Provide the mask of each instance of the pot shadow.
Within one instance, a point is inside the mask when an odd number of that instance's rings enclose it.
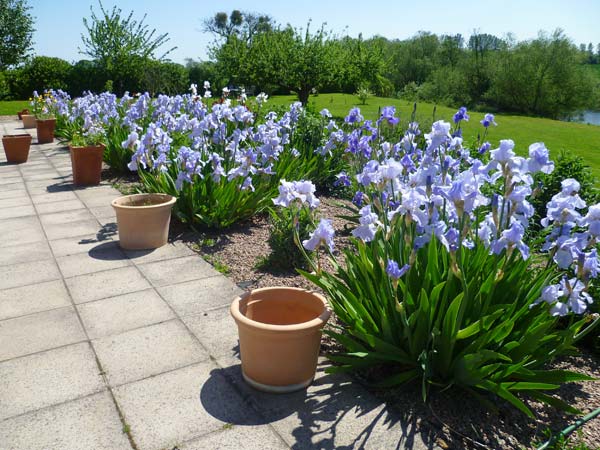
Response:
[[[78,244],[89,244],[97,242],[109,241],[112,237],[117,234],[117,224],[113,222],[104,224],[96,234],[95,238],[89,239],[81,239]]]
[[[124,260],[129,259],[122,249],[119,246],[118,241],[111,241],[104,242],[94,247],[87,252],[89,256],[95,259],[107,261],[111,261]]]
[[[203,385],[200,394],[200,400],[205,410],[220,421],[236,425],[263,425],[277,422],[279,428],[294,441],[292,448],[297,450],[317,448],[327,450],[339,449],[344,450],[372,448],[401,449],[424,448],[437,448],[433,439],[421,433],[419,439],[415,440],[417,433],[417,417],[410,414],[392,414],[387,407],[345,376],[336,374],[326,374],[322,371],[329,364],[320,364],[315,380],[309,388],[289,394],[271,394],[258,391],[252,388],[243,381],[240,364],[234,364],[228,367],[213,370],[210,377]],[[233,387],[245,402],[242,408],[225,405],[224,399]]]
[[[61,182],[55,183],[47,186],[46,188],[47,192],[52,193],[69,191],[73,190],[73,186],[72,182],[68,181],[63,181]]]

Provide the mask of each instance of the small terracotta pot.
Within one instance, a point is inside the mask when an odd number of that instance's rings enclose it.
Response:
[[[53,142],[54,138],[54,132],[56,123],[56,119],[36,119],[37,135],[37,142],[40,144],[49,143]]]
[[[17,111],[18,119],[21,120],[22,120],[22,115],[29,114],[29,110],[28,109],[24,109],[18,112]]]
[[[238,327],[243,378],[254,388],[271,393],[285,393],[303,389],[311,383],[315,375],[323,328],[331,314],[324,297],[316,292],[297,288],[279,287],[270,287],[250,291],[235,299],[231,306],[230,311]]]
[[[23,127],[27,129],[30,128],[36,128],[36,119],[34,115],[24,114],[22,114],[21,118],[23,123]]]
[[[94,146],[87,146],[83,147],[69,146],[71,158],[73,175],[73,181],[75,185],[95,185],[99,184],[100,180],[103,156],[105,146],[101,144]]]
[[[10,135],[4,135],[2,139],[2,143],[8,163],[23,163],[27,161],[32,137],[30,134],[24,133],[26,134]]]
[[[172,207],[176,201],[175,197],[165,194],[137,194],[120,197],[112,201],[112,205],[116,213],[120,247],[127,249],[152,249],[160,247],[166,244],[168,240],[169,227]]]

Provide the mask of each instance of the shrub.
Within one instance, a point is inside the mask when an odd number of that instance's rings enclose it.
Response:
[[[43,92],[44,90],[55,89],[67,90],[72,68],[71,64],[59,58],[41,56],[37,56],[27,63],[21,68],[13,71],[9,81],[11,94],[16,98],[23,99],[28,99],[33,91]]]
[[[189,87],[188,78],[188,73],[185,67],[177,63],[156,61],[151,61],[147,63],[144,73],[144,90],[148,91],[154,96],[161,94],[173,95],[184,91]]]
[[[359,99],[362,105],[365,105],[368,98],[372,96],[372,94],[369,89],[368,86],[362,85],[360,86],[359,86],[357,90],[356,95]]]
[[[79,96],[84,95],[84,92],[91,91],[89,92],[99,93],[105,90],[105,85],[107,78],[100,65],[93,61],[85,60],[81,60],[73,65],[69,80],[69,93],[74,96]]]

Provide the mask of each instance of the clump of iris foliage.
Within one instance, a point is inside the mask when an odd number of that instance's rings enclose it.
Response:
[[[303,172],[324,186],[344,165],[343,151],[333,152],[326,149],[315,153],[315,148],[336,125],[328,116],[310,117],[298,102],[282,114],[263,111],[268,96],[261,94],[250,102],[243,91],[236,99],[229,98],[230,93],[225,87],[222,97],[213,101],[209,83],[205,82],[203,96],[198,95],[197,87],[192,85],[190,94],[171,96],[162,95],[153,100],[147,93],[135,97],[125,96],[119,100],[111,93],[96,95],[90,93],[71,102],[65,94],[60,97],[61,120],[58,126],[58,135],[66,141],[92,124],[105,128],[105,161],[116,170],[126,168],[138,172],[144,191],[168,193],[177,197],[175,212],[183,222],[221,229],[250,217],[272,205],[270,199],[276,192],[278,181]]]
[[[598,275],[597,241],[600,236],[600,204],[588,206],[578,195],[579,183],[573,179],[562,180],[561,190],[548,201],[546,215],[541,221],[547,236],[541,253],[532,255],[525,235],[535,213],[529,201],[536,194],[532,177],[537,173],[551,174],[555,166],[542,142],[530,145],[528,159],[515,155],[513,140],[504,140],[493,150],[488,142],[477,142],[474,149],[464,148],[460,124],[470,117],[462,107],[450,123],[438,120],[426,134],[412,122],[396,142],[385,140],[385,130],[398,125],[393,108],[385,108],[376,124],[365,121],[355,107],[346,118],[344,129],[331,133],[331,146],[340,146],[362,164],[353,174],[339,176],[356,190],[358,226],[352,231],[352,245],[335,256],[334,230],[330,219],[321,219],[316,228],[302,243],[304,250],[329,253],[334,270],[329,273],[313,262],[313,273],[301,272],[325,292],[342,325],[328,333],[344,347],[344,351],[330,357],[339,364],[332,371],[387,367],[384,373],[391,373],[380,386],[392,386],[420,379],[424,399],[432,387],[465,389],[491,405],[489,392],[504,399],[529,416],[533,414],[517,393],[525,392],[533,398],[572,412],[578,411],[548,393],[565,382],[591,379],[575,372],[547,369],[547,363],[559,355],[575,351],[573,344],[593,329],[598,320],[589,313],[591,283]],[[315,218],[316,199],[307,200],[295,186],[310,183],[304,179],[300,184],[282,183],[275,203],[282,207],[304,205]],[[483,139],[494,122],[493,115],[485,115]],[[568,325],[558,324],[561,317]]]

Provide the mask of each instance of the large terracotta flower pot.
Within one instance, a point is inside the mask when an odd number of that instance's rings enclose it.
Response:
[[[117,198],[111,202],[116,213],[120,248],[129,249],[153,249],[167,244],[172,205],[177,201],[175,197],[165,194],[135,194]]]
[[[40,144],[49,143],[53,142],[54,138],[54,132],[56,123],[56,119],[36,119],[37,135],[37,142]]]
[[[104,145],[79,147],[75,146],[69,146],[71,158],[73,175],[73,181],[75,185],[97,185],[100,181],[104,149]]]
[[[230,311],[238,327],[243,378],[253,387],[266,392],[279,393],[292,392],[306,387],[314,380],[321,340],[322,329],[328,320],[331,313],[323,296],[315,292],[297,288],[277,287],[270,287],[250,291],[235,299],[231,306]]]
[[[17,111],[18,119],[21,120],[22,120],[22,115],[28,115],[30,113],[28,109],[24,109],[18,112]]]
[[[32,128],[36,128],[36,119],[34,115],[26,114],[22,114],[21,117],[23,123],[23,127],[27,129]]]
[[[2,139],[2,143],[6,157],[8,162],[13,163],[23,163],[27,161],[32,137],[30,134],[24,133],[26,134],[10,135],[4,135]]]

